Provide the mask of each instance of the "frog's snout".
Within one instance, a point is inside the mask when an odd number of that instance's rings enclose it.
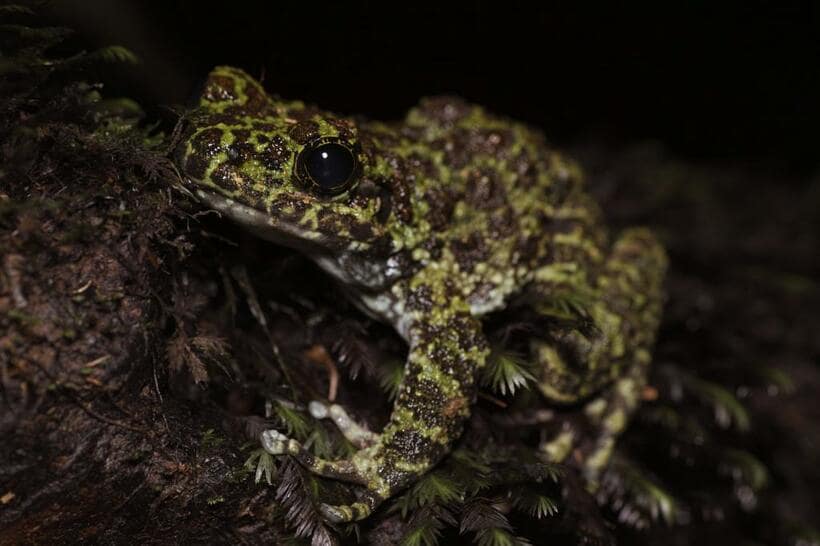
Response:
[[[207,174],[212,166],[213,160],[224,150],[221,141],[222,131],[214,127],[197,131],[195,124],[184,118],[178,123],[182,124],[177,129],[180,135],[179,139],[172,151],[172,156],[186,182],[201,182],[207,178]]]

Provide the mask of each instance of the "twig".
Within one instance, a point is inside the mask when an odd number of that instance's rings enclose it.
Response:
[[[329,382],[327,398],[330,402],[334,402],[337,395],[340,376],[339,372],[334,362],[323,345],[315,344],[304,352],[305,356],[310,360],[318,364],[324,365],[328,372]]]
[[[24,259],[20,254],[7,254],[3,262],[3,266],[9,281],[10,292],[15,305],[18,309],[27,306],[27,302],[23,294],[20,281],[21,277],[19,269]]]

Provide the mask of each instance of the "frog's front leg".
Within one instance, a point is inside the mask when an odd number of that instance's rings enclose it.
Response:
[[[343,506],[322,505],[321,510],[327,519],[337,522],[359,520],[366,517],[383,501],[427,471],[449,452],[452,444],[460,435],[475,395],[475,373],[484,363],[489,350],[478,320],[471,315],[468,306],[450,284],[448,271],[433,268],[425,270],[406,283],[394,286],[391,293],[395,309],[401,309],[399,329],[409,342],[409,353],[401,386],[389,421],[381,434],[368,437],[374,443],[361,449],[348,459],[336,461],[322,460],[305,451],[296,441],[288,439],[276,431],[266,431],[262,437],[263,447],[272,454],[293,454],[305,467],[321,475],[362,485],[366,489],[359,495],[359,502]]]

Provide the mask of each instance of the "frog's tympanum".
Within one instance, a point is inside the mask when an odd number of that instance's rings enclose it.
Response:
[[[548,146],[538,131],[455,98],[426,98],[400,122],[388,123],[341,116],[298,102],[268,96],[260,84],[241,70],[220,66],[211,72],[176,155],[186,184],[200,200],[261,237],[298,249],[338,281],[341,289],[366,313],[393,326],[409,346],[403,379],[388,423],[378,435],[354,423],[339,406],[314,402],[309,407],[316,417],[330,417],[359,451],[346,460],[322,460],[305,451],[299,443],[272,429],[262,434],[262,446],[273,455],[291,454],[314,473],[360,485],[356,502],[346,505],[321,504],[322,514],[331,521],[357,521],[443,459],[459,436],[476,397],[476,379],[490,352],[480,323],[483,315],[518,303],[557,319],[531,340],[529,357],[540,364],[539,390],[550,403],[579,403],[599,431],[581,466],[588,479],[595,480],[641,397],[660,316],[662,280],[666,266],[665,252],[649,231],[631,228],[610,241],[600,210],[585,191],[579,169]],[[567,429],[542,446],[545,459],[564,460],[581,439]]]

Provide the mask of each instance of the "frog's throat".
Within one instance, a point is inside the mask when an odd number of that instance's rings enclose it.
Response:
[[[197,188],[193,192],[199,200],[218,212],[241,225],[259,237],[266,240],[289,247],[310,255],[321,255],[328,254],[329,249],[338,246],[338,241],[334,241],[327,235],[317,231],[309,230],[295,224],[279,220],[265,212],[254,208],[222,195]],[[355,248],[347,248],[347,250],[356,251],[368,250],[369,244],[361,242],[355,242]]]

